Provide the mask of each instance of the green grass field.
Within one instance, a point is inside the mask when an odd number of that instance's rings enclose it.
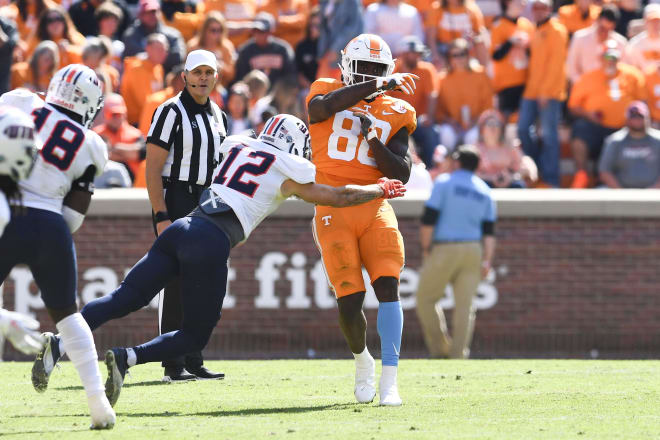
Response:
[[[355,439],[605,439],[641,439],[660,438],[660,361],[621,361],[489,360],[453,361],[403,360],[400,365],[399,385],[404,405],[398,408],[353,403],[353,362],[341,360],[301,360],[297,361],[237,361],[207,362],[211,367],[226,372],[225,381],[202,381],[183,384],[163,384],[159,381],[162,370],[156,365],[134,367],[116,406],[117,423],[113,431],[89,432],[84,394],[71,363],[64,362],[61,369],[54,371],[48,391],[39,395],[31,388],[29,363],[0,363],[0,438],[46,439],[111,438],[148,440],[163,439]]]

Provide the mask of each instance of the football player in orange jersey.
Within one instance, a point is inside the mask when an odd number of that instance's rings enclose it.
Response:
[[[406,182],[410,177],[411,159],[408,153],[408,137],[416,129],[416,112],[408,103],[384,94],[387,90],[400,90],[408,94],[414,94],[416,75],[407,73],[392,74],[394,63],[390,49],[381,37],[363,33],[351,40],[341,54],[342,81],[322,77],[312,84],[307,98],[313,161],[317,168],[317,182],[333,186],[375,182],[382,177],[394,178]],[[371,402],[375,396],[375,363],[366,346],[366,318],[362,310],[365,293],[362,266],[366,268],[379,303],[377,327],[381,342],[383,368],[380,383],[380,405],[401,406],[396,379],[403,324],[403,316],[398,291],[399,275],[404,263],[403,242],[393,210],[387,201],[373,201],[356,208],[333,208],[316,205],[313,229],[329,283],[337,298],[341,329],[356,360],[355,397],[361,403]]]

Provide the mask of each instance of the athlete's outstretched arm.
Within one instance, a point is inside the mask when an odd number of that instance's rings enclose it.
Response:
[[[360,83],[343,87],[323,95],[318,95],[311,99],[308,105],[308,110],[310,122],[312,124],[324,121],[335,115],[337,112],[345,110],[355,105],[366,97],[378,91],[377,89],[376,80],[371,80]]]
[[[396,73],[391,75],[343,87],[323,95],[318,95],[312,98],[308,105],[308,112],[311,125],[312,124],[324,121],[335,115],[338,112],[348,109],[375,92],[390,90],[400,90],[405,93],[410,95],[414,94],[415,86],[415,80],[420,79],[417,75],[406,73]]]
[[[363,186],[355,185],[348,185],[340,187],[333,187],[326,185],[313,183],[301,184],[289,179],[284,182],[281,186],[281,192],[286,197],[294,195],[310,203],[327,206],[338,207],[346,207],[365,203],[380,198],[388,198],[402,197],[406,190],[401,181],[383,178],[376,184]]]

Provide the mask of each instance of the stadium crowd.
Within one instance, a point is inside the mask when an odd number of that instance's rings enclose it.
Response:
[[[92,67],[103,82],[107,102],[93,129],[108,142],[111,164],[97,183],[99,187],[145,186],[145,141],[155,107],[183,90],[182,63],[190,50],[205,49],[215,53],[219,61],[220,82],[211,97],[228,115],[230,135],[252,130],[258,133],[267,119],[277,113],[289,113],[307,121],[305,98],[310,84],[318,77],[339,77],[339,53],[352,38],[363,32],[381,35],[397,58],[396,71],[416,73],[420,78],[415,95],[392,94],[409,102],[417,111],[418,126],[411,139],[417,165],[413,177],[428,188],[432,178],[447,168],[445,160],[459,144],[476,144],[482,158],[477,174],[493,187],[517,188],[534,187],[660,187],[660,133],[653,128],[660,128],[660,4],[641,0],[579,0],[565,4],[541,0],[343,0],[5,0],[0,8],[0,93],[20,87],[43,93],[57,68],[77,62]]]

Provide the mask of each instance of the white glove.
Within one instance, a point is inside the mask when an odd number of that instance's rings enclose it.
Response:
[[[377,78],[377,90],[399,90],[409,95],[415,94],[416,86],[415,81],[420,79],[417,75],[410,73],[395,73],[388,76]]]
[[[0,309],[0,333],[8,339],[16,349],[26,354],[37,354],[43,347],[45,341],[39,332],[35,331],[39,329],[39,322],[27,316],[15,312],[11,312],[4,309]]]

